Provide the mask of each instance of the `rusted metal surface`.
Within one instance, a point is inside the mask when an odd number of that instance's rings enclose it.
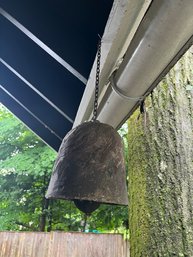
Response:
[[[125,165],[123,151],[123,147],[121,139],[118,133],[109,125],[95,121],[96,122],[86,122],[78,126],[68,133],[64,139],[60,148],[51,179],[46,197],[49,198],[57,198],[73,200],[85,200],[104,203],[127,205],[128,203],[128,197],[126,183]]]
[[[58,232],[46,233],[24,232],[0,232],[0,257],[128,257],[127,244],[121,235],[117,234],[113,234],[71,233]]]

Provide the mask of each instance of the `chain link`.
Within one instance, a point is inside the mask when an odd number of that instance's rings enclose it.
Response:
[[[99,40],[98,47],[97,56],[96,73],[95,88],[95,92],[94,105],[93,114],[92,121],[96,121],[98,112],[98,103],[99,87],[99,81],[100,71],[100,67],[101,51],[101,40]]]

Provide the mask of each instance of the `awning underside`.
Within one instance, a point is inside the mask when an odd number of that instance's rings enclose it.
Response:
[[[0,33],[0,101],[6,106],[49,145],[57,151],[64,136],[71,128],[91,118],[93,110],[94,88],[96,72],[96,58],[98,35],[102,36],[98,114],[97,119],[118,129],[123,123],[134,111],[193,43],[193,0],[138,0],[132,1],[124,0],[62,1],[56,0],[28,1],[20,0],[20,2],[12,0],[1,0]]]
[[[0,55],[1,59],[0,66],[0,101],[12,112],[49,145],[56,150],[59,148],[61,141],[64,136],[72,127],[86,84],[97,50],[98,35],[102,35],[104,30],[113,1],[79,1],[51,1],[47,0],[37,1],[25,1],[1,0],[0,19]]]

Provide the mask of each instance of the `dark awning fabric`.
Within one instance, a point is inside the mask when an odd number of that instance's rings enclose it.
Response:
[[[112,6],[113,0],[86,0],[82,1],[40,0],[31,0],[27,1],[23,0],[16,1],[12,0],[0,0],[0,73],[0,101],[3,104],[49,145],[57,151],[62,139],[71,128],[76,115],[95,56],[97,49],[98,35],[102,35]]]

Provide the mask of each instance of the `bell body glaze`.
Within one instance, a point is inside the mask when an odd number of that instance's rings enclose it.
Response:
[[[114,128],[106,124],[97,121],[93,122],[86,122],[78,126],[69,132],[65,137],[60,147],[46,196],[47,198],[88,201],[100,203],[127,205],[128,203],[124,157],[123,152],[123,147],[121,138]]]

